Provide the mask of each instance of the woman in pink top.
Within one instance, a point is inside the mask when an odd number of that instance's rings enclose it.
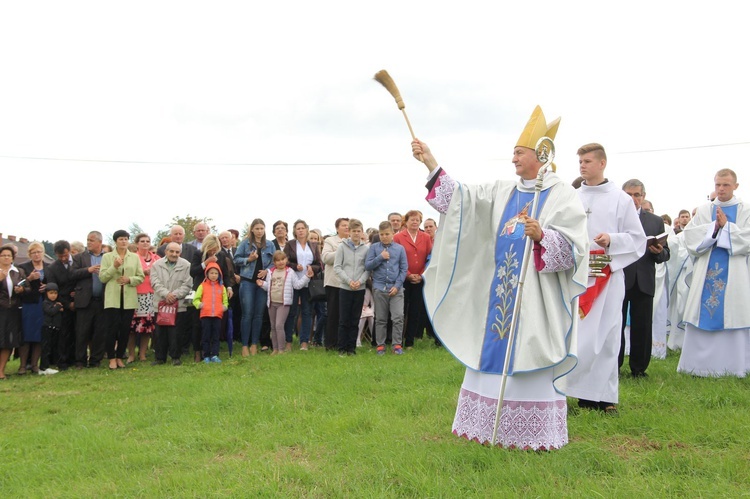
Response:
[[[150,280],[150,268],[160,257],[151,250],[151,241],[149,236],[143,232],[135,236],[136,252],[140,260],[145,277],[144,281],[136,287],[138,302],[138,306],[133,316],[128,344],[128,362],[133,362],[135,358],[136,337],[140,337],[139,350],[139,361],[145,361],[148,349],[148,343],[155,329],[155,314],[156,306],[153,299],[154,293]]]

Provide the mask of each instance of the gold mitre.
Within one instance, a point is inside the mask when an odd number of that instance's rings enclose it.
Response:
[[[546,136],[554,140],[560,121],[559,117],[548,124],[542,111],[541,107],[537,105],[534,110],[517,142],[516,147],[520,146],[532,149],[535,149],[539,139]]]

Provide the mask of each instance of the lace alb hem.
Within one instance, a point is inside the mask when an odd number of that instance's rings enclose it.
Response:
[[[567,405],[565,400],[549,401],[519,401],[505,400],[497,436],[497,445],[505,448],[529,450],[547,450],[558,449],[568,443],[567,420]],[[490,444],[492,437],[498,399],[486,397],[462,388],[452,430],[455,435],[484,444]]]

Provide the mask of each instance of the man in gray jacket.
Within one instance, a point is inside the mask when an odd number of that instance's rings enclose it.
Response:
[[[168,351],[174,366],[181,365],[181,337],[190,333],[190,322],[185,299],[192,289],[193,280],[190,274],[190,262],[180,257],[182,247],[179,243],[172,242],[167,245],[165,253],[166,257],[155,262],[151,269],[151,284],[154,290],[154,303],[164,302],[177,306],[177,314],[174,326],[164,326],[156,324],[156,359],[151,365],[165,364]]]

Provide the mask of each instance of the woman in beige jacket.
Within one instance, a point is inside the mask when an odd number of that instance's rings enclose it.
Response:
[[[143,282],[145,277],[139,257],[134,253],[128,251],[129,240],[130,236],[125,230],[117,230],[113,236],[115,243],[115,250],[109,253],[105,253],[102,259],[99,276],[100,281],[105,285],[104,300],[104,315],[107,332],[105,343],[109,360],[109,369],[125,368],[123,360],[126,350],[131,321],[138,304],[136,287]]]

